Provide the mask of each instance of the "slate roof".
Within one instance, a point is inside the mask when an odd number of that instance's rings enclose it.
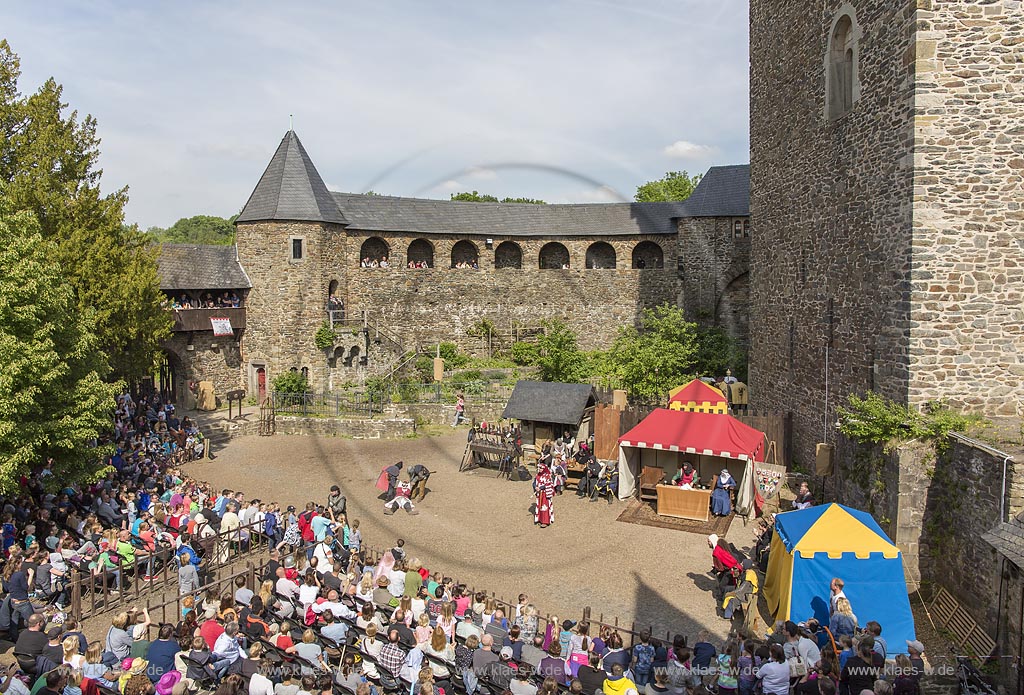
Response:
[[[489,203],[480,203],[386,196],[332,193],[352,228],[369,231],[398,231],[429,234],[480,235],[502,237],[559,236],[597,236],[646,234],[659,235],[676,233],[675,218],[685,216],[684,204],[676,203],[550,204],[546,205]]]
[[[749,165],[712,166],[703,177],[689,198],[685,202],[688,217],[717,217],[750,216],[750,172]]]
[[[990,544],[1001,554],[1020,568],[1024,569],[1024,512],[1023,512],[1010,522],[1001,524],[987,533],[982,534],[981,538]]]
[[[578,425],[581,421],[586,408],[596,404],[596,397],[593,387],[588,384],[570,384],[550,382],[518,381],[501,417],[549,423]]]
[[[251,282],[239,263],[235,246],[175,244],[162,244],[157,261],[161,290],[246,289],[252,287]]]
[[[326,222],[345,224],[345,219],[294,131],[288,130],[236,222],[246,222],[274,220]]]

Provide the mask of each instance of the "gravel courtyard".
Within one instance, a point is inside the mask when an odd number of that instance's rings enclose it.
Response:
[[[692,635],[704,627],[721,638],[728,632],[728,623],[715,615],[711,593],[710,557],[705,538],[694,534],[615,521],[625,503],[586,502],[570,492],[555,499],[555,523],[547,529],[536,528],[528,511],[532,495],[530,482],[510,482],[485,469],[461,474],[458,469],[465,444],[465,430],[443,435],[399,440],[355,440],[339,438],[283,435],[236,438],[218,451],[216,460],[189,464],[187,472],[220,488],[228,487],[262,499],[300,506],[311,499],[324,504],[330,486],[338,483],[348,498],[349,519],[359,519],[365,544],[388,548],[401,536],[411,555],[420,558],[426,567],[511,600],[524,591],[541,612],[578,620],[584,606],[591,606],[593,618],[614,616],[627,625],[632,619],[662,635],[668,630]],[[374,483],[382,467],[398,460],[424,464],[432,471],[427,498],[418,504],[418,517],[401,511],[386,517]],[[751,531],[735,519],[728,538],[740,548],[751,545]]]

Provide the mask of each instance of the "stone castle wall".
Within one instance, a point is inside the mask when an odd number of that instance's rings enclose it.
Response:
[[[681,288],[680,303],[688,315],[703,324],[721,326],[745,348],[749,343],[749,284],[751,237],[741,235],[737,237],[734,232],[734,224],[739,221],[741,229],[746,221],[749,234],[749,218],[712,218],[685,218],[679,221],[678,255],[682,262],[680,266]]]
[[[1001,558],[980,536],[996,527],[1000,521],[1015,517],[1024,507],[1024,466],[1011,461],[1005,463],[1005,490],[1003,457],[951,437],[943,451],[937,455],[931,444],[914,441],[888,452],[880,445],[861,445],[840,436],[840,462],[835,485],[837,501],[871,513],[902,551],[909,589],[913,592],[921,582],[939,584],[951,592],[991,637],[998,633],[1000,608],[993,594],[1000,585]]]
[[[916,78],[914,152],[915,162],[912,273],[913,322],[911,328],[909,399],[914,403],[944,397],[966,409],[993,414],[1014,415],[1024,404],[1024,198],[1024,58],[1024,18],[1021,1],[929,0],[918,3],[915,63]]]
[[[244,371],[239,341],[234,337],[214,337],[212,331],[197,331],[191,334],[183,332],[175,333],[164,343],[164,348],[170,355],[176,378],[177,398],[183,398],[189,381],[199,381],[208,380],[213,382],[216,394],[222,399],[227,391],[245,387],[243,377]],[[186,350],[191,343],[193,350]]]
[[[340,228],[316,223],[285,222],[243,223],[235,227],[240,262],[253,284],[246,299],[247,325],[242,342],[243,379],[250,393],[256,393],[251,364],[266,364],[268,390],[274,377],[292,368],[308,368],[310,385],[317,390],[322,390],[328,381],[328,361],[324,351],[317,348],[314,341],[316,332],[325,319],[328,282],[327,269],[334,265],[329,261],[344,251],[346,238]],[[291,261],[291,240],[294,236],[304,238],[304,259]],[[344,277],[342,269],[330,277]]]
[[[794,460],[807,466],[812,460],[815,442],[834,438],[834,406],[849,394],[873,389],[892,399],[905,400],[909,389],[908,344],[913,160],[907,147],[912,137],[912,72],[906,60],[911,44],[912,1],[864,0],[858,3],[860,97],[851,111],[833,122],[825,118],[825,60],[827,40],[841,2],[832,0],[812,6],[793,0],[755,0],[751,5],[750,45],[751,55],[751,218],[755,232],[751,239],[750,378],[752,403],[758,408],[793,413]],[[827,377],[830,414],[825,416]],[[825,369],[826,345],[829,349],[827,376]]]
[[[407,346],[427,346],[442,341],[453,341],[465,348],[478,342],[467,333],[483,318],[493,321],[499,331],[521,326],[537,326],[545,319],[562,318],[578,333],[583,348],[606,347],[614,337],[616,327],[635,324],[642,308],[676,301],[678,290],[675,237],[647,237],[576,239],[556,238],[515,238],[522,252],[522,268],[495,268],[494,251],[503,240],[495,238],[488,249],[485,238],[433,235],[427,240],[433,247],[434,267],[427,269],[406,269],[408,246],[419,237],[402,234],[371,234],[349,229],[346,253],[330,263],[348,282],[339,281],[340,292],[349,316],[358,316],[364,311],[391,333],[401,337]],[[388,245],[390,268],[359,268],[364,242],[372,237],[383,239]],[[633,248],[642,241],[656,242],[663,250],[662,268],[631,269]],[[570,269],[539,269],[540,248],[552,240],[562,244],[569,251]],[[616,268],[594,269],[585,267],[586,250],[594,241],[608,243],[616,252]],[[452,247],[465,240],[476,245],[479,270],[451,268]]]

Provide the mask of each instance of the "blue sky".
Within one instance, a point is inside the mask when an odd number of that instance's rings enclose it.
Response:
[[[445,198],[456,189],[541,198],[553,203],[630,199],[637,185],[676,168],[700,173],[712,165],[748,162],[747,0],[583,0],[476,2],[393,0],[386,2],[146,2],[9,0],[0,6],[0,27],[22,60],[22,92],[32,91],[49,75],[62,82],[70,106],[99,119],[104,188],[130,186],[129,222],[165,226],[193,214],[231,215],[241,209],[294,115],[294,127],[330,189]]]

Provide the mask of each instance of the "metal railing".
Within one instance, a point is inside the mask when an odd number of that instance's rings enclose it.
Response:
[[[307,417],[337,417],[354,414],[364,416],[370,416],[383,412],[387,400],[385,394],[377,392],[357,392],[337,394],[311,393],[285,393],[273,392],[269,398],[275,415],[293,415]]]
[[[68,587],[70,592],[69,613],[79,620],[123,606],[136,604],[143,597],[161,594],[178,583],[178,568],[173,547],[159,547],[152,553],[136,549],[135,561],[130,565],[91,574],[76,572]],[[203,571],[212,577],[218,570],[243,558],[266,550],[267,542],[259,522],[253,522],[232,531],[222,531],[201,543],[199,538],[193,538],[192,548],[201,553],[200,546],[205,547]]]

